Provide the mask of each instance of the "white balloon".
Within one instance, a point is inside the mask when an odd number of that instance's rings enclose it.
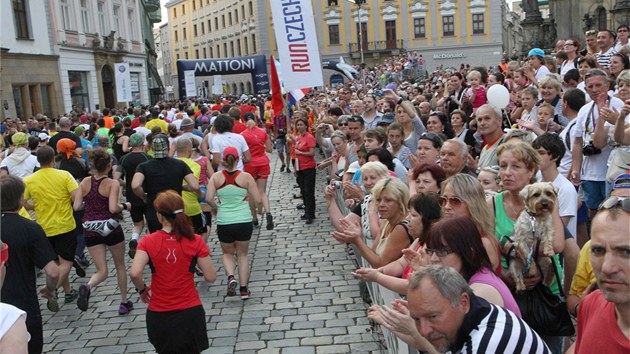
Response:
[[[487,92],[487,97],[488,103],[498,108],[502,109],[506,107],[509,103],[510,99],[509,91],[504,85],[497,84],[490,87]]]

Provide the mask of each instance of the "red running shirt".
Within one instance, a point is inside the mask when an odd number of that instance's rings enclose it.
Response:
[[[251,129],[247,129],[241,133],[248,145],[251,156],[251,161],[247,165],[256,166],[261,166],[268,165],[270,160],[266,154],[265,142],[266,142],[268,138],[268,133],[263,129],[255,126]]]
[[[295,149],[304,152],[308,152],[310,148],[316,148],[316,141],[314,137],[310,133],[306,133],[303,137],[298,134],[296,138]],[[316,161],[314,156],[296,155],[298,162],[299,170],[303,170],[316,167]]]
[[[203,258],[209,255],[209,249],[201,237],[196,234],[194,241],[183,237],[179,243],[176,236],[160,230],[142,238],[139,243],[138,249],[147,252],[156,271],[152,274],[151,287],[152,294],[148,309],[157,312],[162,312],[180,310],[191,308],[202,304],[194,283],[194,274],[189,271],[193,257]]]

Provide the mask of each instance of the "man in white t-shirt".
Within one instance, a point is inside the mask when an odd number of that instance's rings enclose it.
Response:
[[[138,116],[139,125],[138,127],[134,129],[134,131],[143,135],[145,139],[145,145],[147,144],[146,137],[152,132],[145,126],[146,122],[146,117],[141,115]]]
[[[576,185],[581,183],[584,193],[584,200],[593,217],[601,202],[607,197],[606,184],[607,162],[612,149],[607,141],[608,135],[604,120],[599,124],[599,117],[600,109],[605,108],[620,111],[624,102],[613,96],[608,95],[609,82],[607,73],[599,69],[592,69],[585,76],[585,87],[592,101],[584,105],[578,113],[575,126],[575,138],[573,143],[572,152],[573,161],[569,179]],[[594,139],[597,129],[600,129],[599,140]]]
[[[562,110],[563,115],[567,118],[568,122],[567,124],[559,134],[565,148],[565,154],[561,159],[560,164],[558,167],[558,172],[562,175],[568,178],[572,162],[572,146],[575,136],[575,125],[577,122],[576,118],[580,109],[585,103],[585,93],[579,89],[569,89],[563,94]]]
[[[564,224],[575,239],[577,228],[577,212],[578,204],[577,191],[571,182],[564,176],[558,172],[558,168],[561,158],[565,152],[564,144],[558,135],[550,133],[545,133],[534,140],[532,145],[538,152],[540,156],[539,168],[542,176],[541,181],[546,182],[551,182],[558,191],[558,196],[559,214]]]
[[[248,145],[242,135],[233,133],[231,132],[234,122],[228,115],[219,115],[214,122],[214,127],[217,133],[209,142],[210,150],[212,154],[212,164],[215,169],[220,170],[224,169],[221,164],[222,160],[222,153],[225,148],[229,146],[235,147],[239,153],[239,160],[237,165],[237,169],[243,171],[244,167],[244,163],[251,161],[251,156]]]

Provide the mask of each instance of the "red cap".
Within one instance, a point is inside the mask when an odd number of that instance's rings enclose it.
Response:
[[[230,147],[225,148],[223,152],[223,160],[227,160],[227,156],[231,155],[237,158],[239,157],[239,154],[237,149],[233,146],[228,146]]]

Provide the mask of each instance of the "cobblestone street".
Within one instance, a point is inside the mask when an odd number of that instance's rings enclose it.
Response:
[[[294,208],[300,201],[293,199],[295,180],[292,174],[280,173],[275,154],[272,158],[272,172],[269,197],[276,224],[275,230],[267,231],[262,223],[261,228],[255,229],[250,246],[251,279],[249,285],[253,296],[248,300],[225,296],[227,281],[220,259],[221,252],[214,226],[209,238],[212,259],[217,271],[217,281],[210,286],[198,277],[197,288],[205,308],[210,348],[204,353],[380,353],[382,349],[376,334],[368,333],[367,307],[360,297],[358,283],[349,273],[355,266],[344,245],[339,244],[329,235],[333,228],[327,218],[323,197],[318,199],[317,217],[312,225],[305,225],[300,219],[301,212]],[[117,311],[120,300],[113,263],[109,258],[109,278],[93,290],[88,310],[82,313],[73,302],[64,306],[62,292],[60,296],[61,311],[54,314],[47,310],[45,302],[41,301],[44,326],[44,353],[153,353],[153,347],[148,341],[145,324],[146,305],[140,302],[130,281],[129,288],[130,298],[136,308],[128,315],[120,316]],[[76,289],[96,270],[90,265],[85,278],[79,278],[71,271],[72,286]],[[318,195],[322,195],[325,175],[318,173]],[[131,223],[126,213],[125,229],[128,240],[130,234]],[[148,266],[144,278],[149,280]],[[44,279],[40,276],[38,280],[41,284]]]

